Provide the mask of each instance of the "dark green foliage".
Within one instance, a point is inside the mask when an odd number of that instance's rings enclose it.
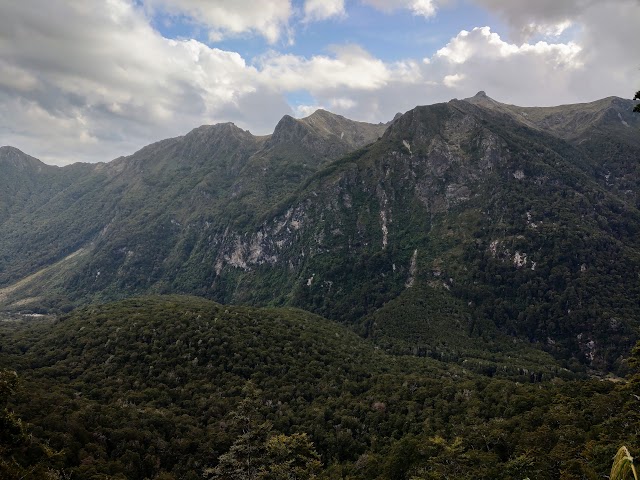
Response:
[[[205,470],[204,477],[219,480],[232,479],[281,480],[313,479],[321,468],[320,458],[306,433],[295,433],[291,436],[272,433],[272,424],[260,417],[260,393],[250,381],[243,389],[244,397],[237,408],[230,415],[229,429],[238,431],[238,435],[228,451],[220,456],[216,466]]]
[[[12,398],[12,408],[30,423],[34,436],[63,451],[64,470],[69,479],[99,478],[200,478],[205,471],[212,477],[237,477],[283,479],[283,472],[297,472],[298,478],[331,478],[374,479],[447,478],[514,479],[594,478],[607,473],[618,444],[634,445],[640,424],[635,377],[628,384],[599,380],[553,380],[521,383],[473,373],[460,367],[426,358],[389,356],[340,326],[302,311],[223,306],[192,297],[139,298],[115,304],[83,308],[51,326],[3,324],[1,365],[15,365],[25,385]],[[523,362],[514,350],[511,359],[503,362]]]
[[[23,423],[21,419],[7,408],[7,403],[15,391],[18,379],[16,372],[9,370],[0,370],[0,478],[5,479],[44,480],[54,480],[60,478],[59,473],[53,466],[56,453],[50,448],[32,437],[27,426]]]
[[[634,100],[640,100],[640,91],[639,91],[637,92],[636,93],[634,97]],[[634,112],[636,112],[640,113],[640,104],[639,104],[634,107]]]

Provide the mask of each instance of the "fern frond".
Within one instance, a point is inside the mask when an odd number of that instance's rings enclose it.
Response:
[[[610,475],[610,480],[626,480],[630,478],[638,480],[637,473],[633,462],[633,458],[626,446],[622,446],[618,451],[614,459]]]

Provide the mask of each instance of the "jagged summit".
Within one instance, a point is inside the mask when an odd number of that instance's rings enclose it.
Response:
[[[494,107],[494,109],[496,105],[501,105],[500,103],[489,96],[487,94],[485,91],[481,90],[472,97],[466,98],[462,100],[476,105],[490,107]]]
[[[383,138],[394,139],[403,142],[405,141],[410,142],[414,141],[420,144],[427,142],[435,135],[439,134],[444,127],[444,122],[454,115],[460,115],[459,108],[455,107],[455,100],[450,102],[418,106],[404,113],[396,116],[385,132]]]
[[[310,120],[320,118],[330,119],[335,118],[347,118],[341,115],[337,114],[336,114],[324,109],[317,109],[311,114],[299,120]]]
[[[349,149],[361,147],[376,140],[386,130],[386,124],[373,124],[351,120],[343,116],[319,108],[309,116],[299,119],[294,118],[289,115],[284,115],[277,125],[267,144],[272,147],[284,143],[303,144],[317,151],[326,151],[322,155],[335,155],[342,149],[345,153]]]
[[[43,162],[23,152],[17,148],[10,146],[2,146],[0,149],[0,163],[18,168],[38,168],[46,166]]]
[[[277,124],[271,136],[267,141],[267,146],[272,146],[283,143],[290,142],[295,142],[306,135],[308,133],[301,122],[290,115],[286,114],[280,120]]]

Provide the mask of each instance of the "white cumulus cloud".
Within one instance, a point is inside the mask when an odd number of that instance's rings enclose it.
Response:
[[[153,8],[159,8],[175,14],[185,15],[189,17],[196,23],[201,24],[209,28],[209,35],[212,40],[219,40],[229,35],[237,35],[247,32],[257,33],[265,37],[272,44],[279,39],[286,28],[292,13],[291,0],[261,0],[257,2],[252,0],[145,0],[145,6]]]
[[[436,56],[457,64],[462,64],[472,59],[496,60],[521,55],[534,55],[544,59],[550,65],[565,66],[572,69],[582,65],[579,56],[581,49],[576,43],[560,43],[552,44],[542,41],[532,44],[525,43],[517,45],[506,42],[496,33],[491,31],[490,27],[477,27],[472,32],[462,31],[444,47],[437,52]]]
[[[263,57],[260,66],[260,80],[272,88],[282,91],[293,91],[304,89],[314,93],[344,89],[353,90],[369,90],[374,91],[384,85],[391,76],[390,68],[384,62],[374,57],[357,45],[333,46],[334,56],[319,55],[309,58],[293,55],[282,55],[276,53]]]
[[[392,12],[399,9],[405,9],[410,10],[415,16],[431,17],[435,15],[437,10],[436,3],[432,0],[362,0],[362,2],[379,10],[385,12]]]
[[[324,20],[333,17],[344,17],[346,14],[345,9],[344,0],[306,0],[304,6],[304,19],[306,22],[320,20]]]

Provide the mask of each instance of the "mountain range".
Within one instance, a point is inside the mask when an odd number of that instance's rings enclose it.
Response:
[[[144,294],[193,294],[227,304],[298,307],[350,326],[389,352],[454,360],[473,348],[502,350],[513,340],[550,353],[567,368],[620,372],[640,326],[640,170],[640,116],[632,114],[634,102],[613,97],[590,103],[552,107],[520,107],[497,102],[482,92],[471,98],[415,108],[382,125],[358,122],[321,110],[302,120],[284,116],[270,136],[256,136],[229,123],[200,127],[181,137],[164,140],[107,163],[52,167],[11,147],[0,147],[0,305],[7,312],[39,313],[64,312],[89,302],[103,302]]]

